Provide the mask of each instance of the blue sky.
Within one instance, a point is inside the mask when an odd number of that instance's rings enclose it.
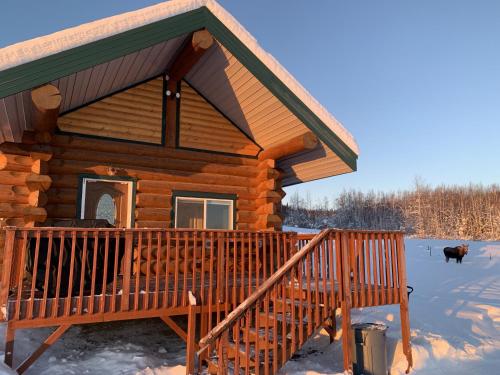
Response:
[[[297,189],[305,194],[308,190],[314,199],[333,198],[345,188],[384,190],[396,190],[410,187],[417,175],[433,186],[439,184],[500,183],[500,1],[422,0],[418,1],[318,0],[314,1],[256,0],[249,1],[221,0],[222,4],[255,36],[263,47],[274,55],[305,87],[353,133],[361,148],[357,172],[300,185],[287,189],[289,194]],[[0,47],[93,20],[154,4],[159,1],[133,0],[39,1],[4,0],[0,17]]]

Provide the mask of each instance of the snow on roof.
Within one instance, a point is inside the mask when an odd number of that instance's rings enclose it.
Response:
[[[312,111],[354,152],[359,156],[359,148],[353,136],[270,54],[263,49],[252,35],[230,14],[214,0],[171,0],[152,6],[95,21],[40,37],[8,46],[0,50],[0,71],[96,41],[133,29],[200,8],[205,7],[225,25],[259,59]]]

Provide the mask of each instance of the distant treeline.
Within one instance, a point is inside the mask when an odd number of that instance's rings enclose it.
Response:
[[[351,190],[345,191],[331,203],[326,197],[320,202],[313,203],[309,194],[302,198],[297,192],[291,196],[288,204],[284,206],[285,225],[308,228],[321,228],[328,227],[366,229],[405,230],[407,234],[419,237],[428,237],[448,239],[481,240],[500,240],[500,185],[485,186],[480,185],[431,187],[417,182],[412,190],[388,193],[362,192]]]

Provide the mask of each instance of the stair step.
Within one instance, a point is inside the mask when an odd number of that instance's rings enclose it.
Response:
[[[239,365],[242,369],[243,368],[247,367],[247,360],[248,362],[248,367],[255,367],[255,361],[252,355],[249,355],[239,349],[237,349],[235,345],[230,343],[227,348],[227,353],[228,359],[232,359],[233,361],[236,357],[237,352],[239,355]]]
[[[292,318],[290,313],[287,313],[284,318],[282,312],[276,312],[276,318],[273,312],[270,312],[266,317],[266,313],[260,313],[259,324],[261,328],[265,328],[268,321],[269,327],[273,327],[275,323],[280,324],[284,322],[287,324],[292,324]],[[296,326],[307,325],[307,317],[304,316],[304,319],[301,321],[297,320],[298,316],[296,313],[295,324]]]

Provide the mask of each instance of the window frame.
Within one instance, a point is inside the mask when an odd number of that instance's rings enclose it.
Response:
[[[178,198],[183,199],[200,202],[203,202],[203,228],[199,230],[234,230],[236,226],[236,202],[237,196],[234,194],[208,193],[185,191],[174,191],[172,195],[172,208],[171,227],[178,229],[196,229],[194,228],[177,228]],[[207,229],[206,226],[207,204],[208,201],[222,201],[231,203],[229,210],[230,217],[229,218],[230,228],[226,229]]]
[[[135,213],[136,191],[136,185],[137,179],[126,176],[106,176],[90,174],[79,174],[79,181],[77,203],[77,210],[76,217],[79,219],[84,219],[85,208],[85,204],[86,182],[115,182],[124,183],[128,185],[128,201],[127,208],[129,211],[126,228],[134,228],[135,224]]]

